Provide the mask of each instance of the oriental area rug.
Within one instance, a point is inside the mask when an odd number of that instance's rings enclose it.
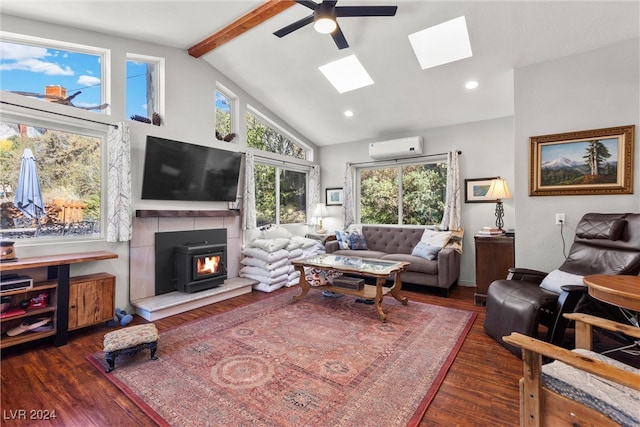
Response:
[[[114,371],[104,375],[160,425],[187,426],[404,426],[418,424],[455,358],[475,318],[475,313],[409,301],[406,307],[392,298],[385,298],[382,305],[387,317],[387,323],[381,322],[373,305],[362,304],[353,297],[327,298],[314,289],[300,302],[292,302],[292,296],[300,293],[300,288],[294,287],[272,297],[230,311],[200,319],[160,332],[157,355],[158,360],[150,360],[147,349],[133,355],[118,355]],[[92,364],[103,372],[107,366],[103,352],[86,357]]]

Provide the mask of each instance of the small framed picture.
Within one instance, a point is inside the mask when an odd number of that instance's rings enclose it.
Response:
[[[465,179],[465,203],[484,203],[495,202],[495,199],[489,199],[487,196],[488,191],[491,184],[491,181],[498,177],[490,177],[486,178]]]
[[[326,188],[326,206],[339,206],[343,204],[343,188]]]

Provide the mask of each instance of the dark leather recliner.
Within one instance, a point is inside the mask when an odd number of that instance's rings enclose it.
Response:
[[[560,268],[550,274],[531,269],[515,268],[510,269],[507,279],[494,281],[488,288],[484,326],[485,332],[517,356],[521,355],[521,349],[506,343],[501,338],[515,332],[537,337],[540,323],[548,328],[546,340],[556,345],[562,345],[568,322],[561,314],[576,311],[590,311],[580,309],[595,303],[587,294],[587,287],[582,284],[581,276],[597,274],[616,274],[635,275],[640,274],[640,214],[610,214],[588,213],[583,216],[576,228],[576,234],[568,256]],[[548,276],[544,286],[556,285],[558,293],[545,289],[539,285]],[[601,308],[597,314],[602,316],[602,310],[612,309],[602,302],[596,304]],[[572,284],[565,285],[566,280]]]

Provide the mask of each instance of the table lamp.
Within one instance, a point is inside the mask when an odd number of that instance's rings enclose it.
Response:
[[[320,203],[318,203],[315,209],[313,214],[313,218],[317,218],[317,227],[316,232],[320,234],[324,234],[328,231],[324,229],[323,230],[322,219],[324,217],[325,217],[329,216],[328,212],[324,204]]]
[[[504,225],[503,217],[504,215],[504,210],[502,202],[502,199],[508,199],[512,197],[510,193],[505,179],[498,177],[492,180],[488,191],[486,195],[487,199],[496,199],[496,207],[495,211],[496,221],[496,227],[501,230]]]

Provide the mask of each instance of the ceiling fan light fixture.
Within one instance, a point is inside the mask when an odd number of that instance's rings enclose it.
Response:
[[[329,34],[336,30],[337,26],[337,22],[335,20],[332,16],[318,16],[314,21],[314,28],[318,33],[325,34]]]

